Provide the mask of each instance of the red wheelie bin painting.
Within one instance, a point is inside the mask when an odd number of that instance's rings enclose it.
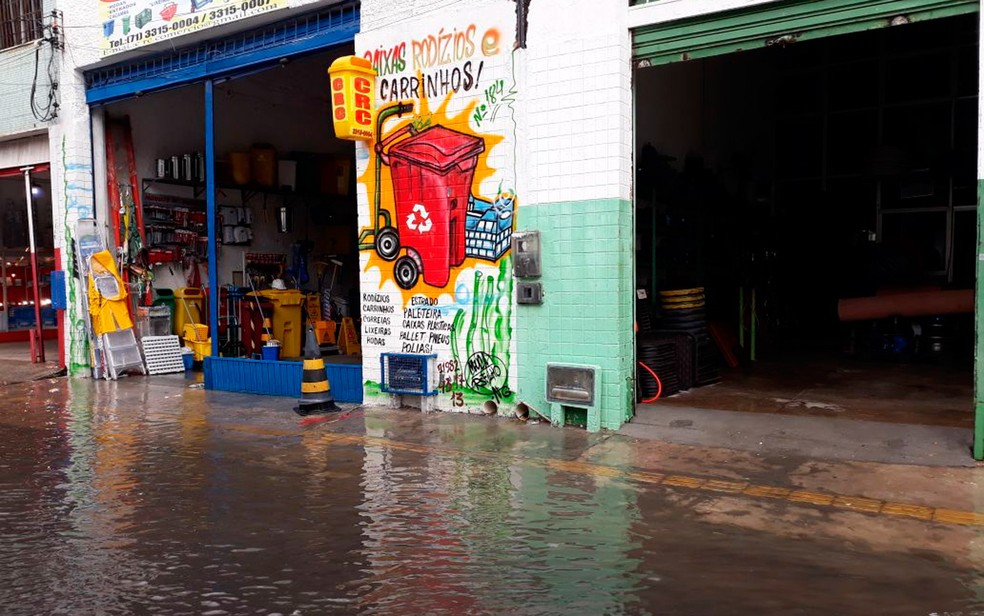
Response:
[[[413,288],[421,278],[427,285],[442,288],[449,283],[452,268],[462,265],[466,257],[466,224],[470,208],[475,209],[471,189],[479,157],[486,149],[482,138],[437,125],[419,130],[409,123],[375,144],[376,166],[374,228],[365,230],[360,237],[360,249],[372,247],[386,261],[394,261],[394,279],[401,288],[408,290]],[[393,215],[382,206],[380,174],[382,164],[390,167],[393,195]],[[402,115],[412,110],[412,104],[398,104],[382,110],[377,119],[380,129],[384,120],[391,115]]]
[[[401,243],[410,253],[394,265],[394,277],[402,288],[412,288],[420,275],[426,284],[443,288],[449,281],[451,268],[461,265],[465,259],[466,220],[473,179],[479,155],[484,151],[484,140],[437,125],[426,129],[392,147],[389,152],[396,216]]]

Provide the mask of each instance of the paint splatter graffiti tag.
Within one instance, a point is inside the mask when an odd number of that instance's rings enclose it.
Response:
[[[479,393],[485,393],[495,396],[497,400],[503,397],[503,393],[509,393],[505,382],[508,370],[501,360],[485,352],[476,352],[467,361],[468,384],[471,389]]]
[[[66,267],[67,304],[66,319],[66,326],[69,330],[70,342],[66,359],[68,371],[71,376],[82,374],[90,368],[91,351],[84,318],[81,312],[84,308],[79,305],[80,300],[77,294],[77,284],[74,258],[68,257]],[[83,182],[70,182],[69,175],[82,175],[91,173],[91,167],[86,163],[69,163],[65,136],[61,142],[62,165],[65,170],[63,181],[64,207],[62,238],[69,244],[73,235],[72,227],[78,219],[92,216],[93,209],[92,191]]]

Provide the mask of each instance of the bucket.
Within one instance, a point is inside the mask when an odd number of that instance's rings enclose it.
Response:
[[[185,371],[189,371],[193,369],[194,359],[194,352],[182,353],[182,359]]]
[[[280,352],[280,348],[279,344],[275,345],[273,344],[267,344],[262,347],[261,354],[261,359],[275,361],[279,360]]]

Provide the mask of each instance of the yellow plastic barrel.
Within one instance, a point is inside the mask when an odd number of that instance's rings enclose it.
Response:
[[[274,187],[276,184],[277,165],[276,152],[272,147],[264,144],[254,144],[250,149],[251,169],[252,181],[263,186]]]
[[[231,152],[229,155],[229,161],[231,168],[233,182],[238,185],[248,184],[252,181],[251,168],[251,160],[250,153],[246,152]]]
[[[272,323],[273,327],[273,337],[281,343],[280,358],[289,357],[293,358],[301,356],[303,335],[302,322],[302,305],[305,300],[304,294],[297,290],[282,290],[270,289],[257,292],[261,296],[268,299],[273,305]]]
[[[203,323],[202,315],[204,310],[205,300],[204,292],[198,288],[178,288],[174,293],[175,305],[172,322],[174,335],[183,336],[185,331],[185,324],[199,324]]]

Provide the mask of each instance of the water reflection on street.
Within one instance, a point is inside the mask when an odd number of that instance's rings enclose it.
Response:
[[[415,614],[449,613],[582,614],[915,614],[980,609],[980,574],[932,553],[877,552],[857,543],[820,541],[804,531],[799,539],[702,521],[692,508],[662,492],[599,477],[520,463],[524,456],[574,457],[596,438],[580,431],[522,426],[498,418],[427,416],[409,411],[357,412],[337,423],[301,427],[285,401],[191,390],[179,379],[135,379],[108,384],[60,379],[7,388],[0,409],[0,612],[14,614],[318,614],[336,612]],[[399,448],[366,442],[339,442],[325,436],[340,432],[379,436],[420,445]],[[484,450],[489,456],[451,455],[428,447],[437,441],[460,451]]]

